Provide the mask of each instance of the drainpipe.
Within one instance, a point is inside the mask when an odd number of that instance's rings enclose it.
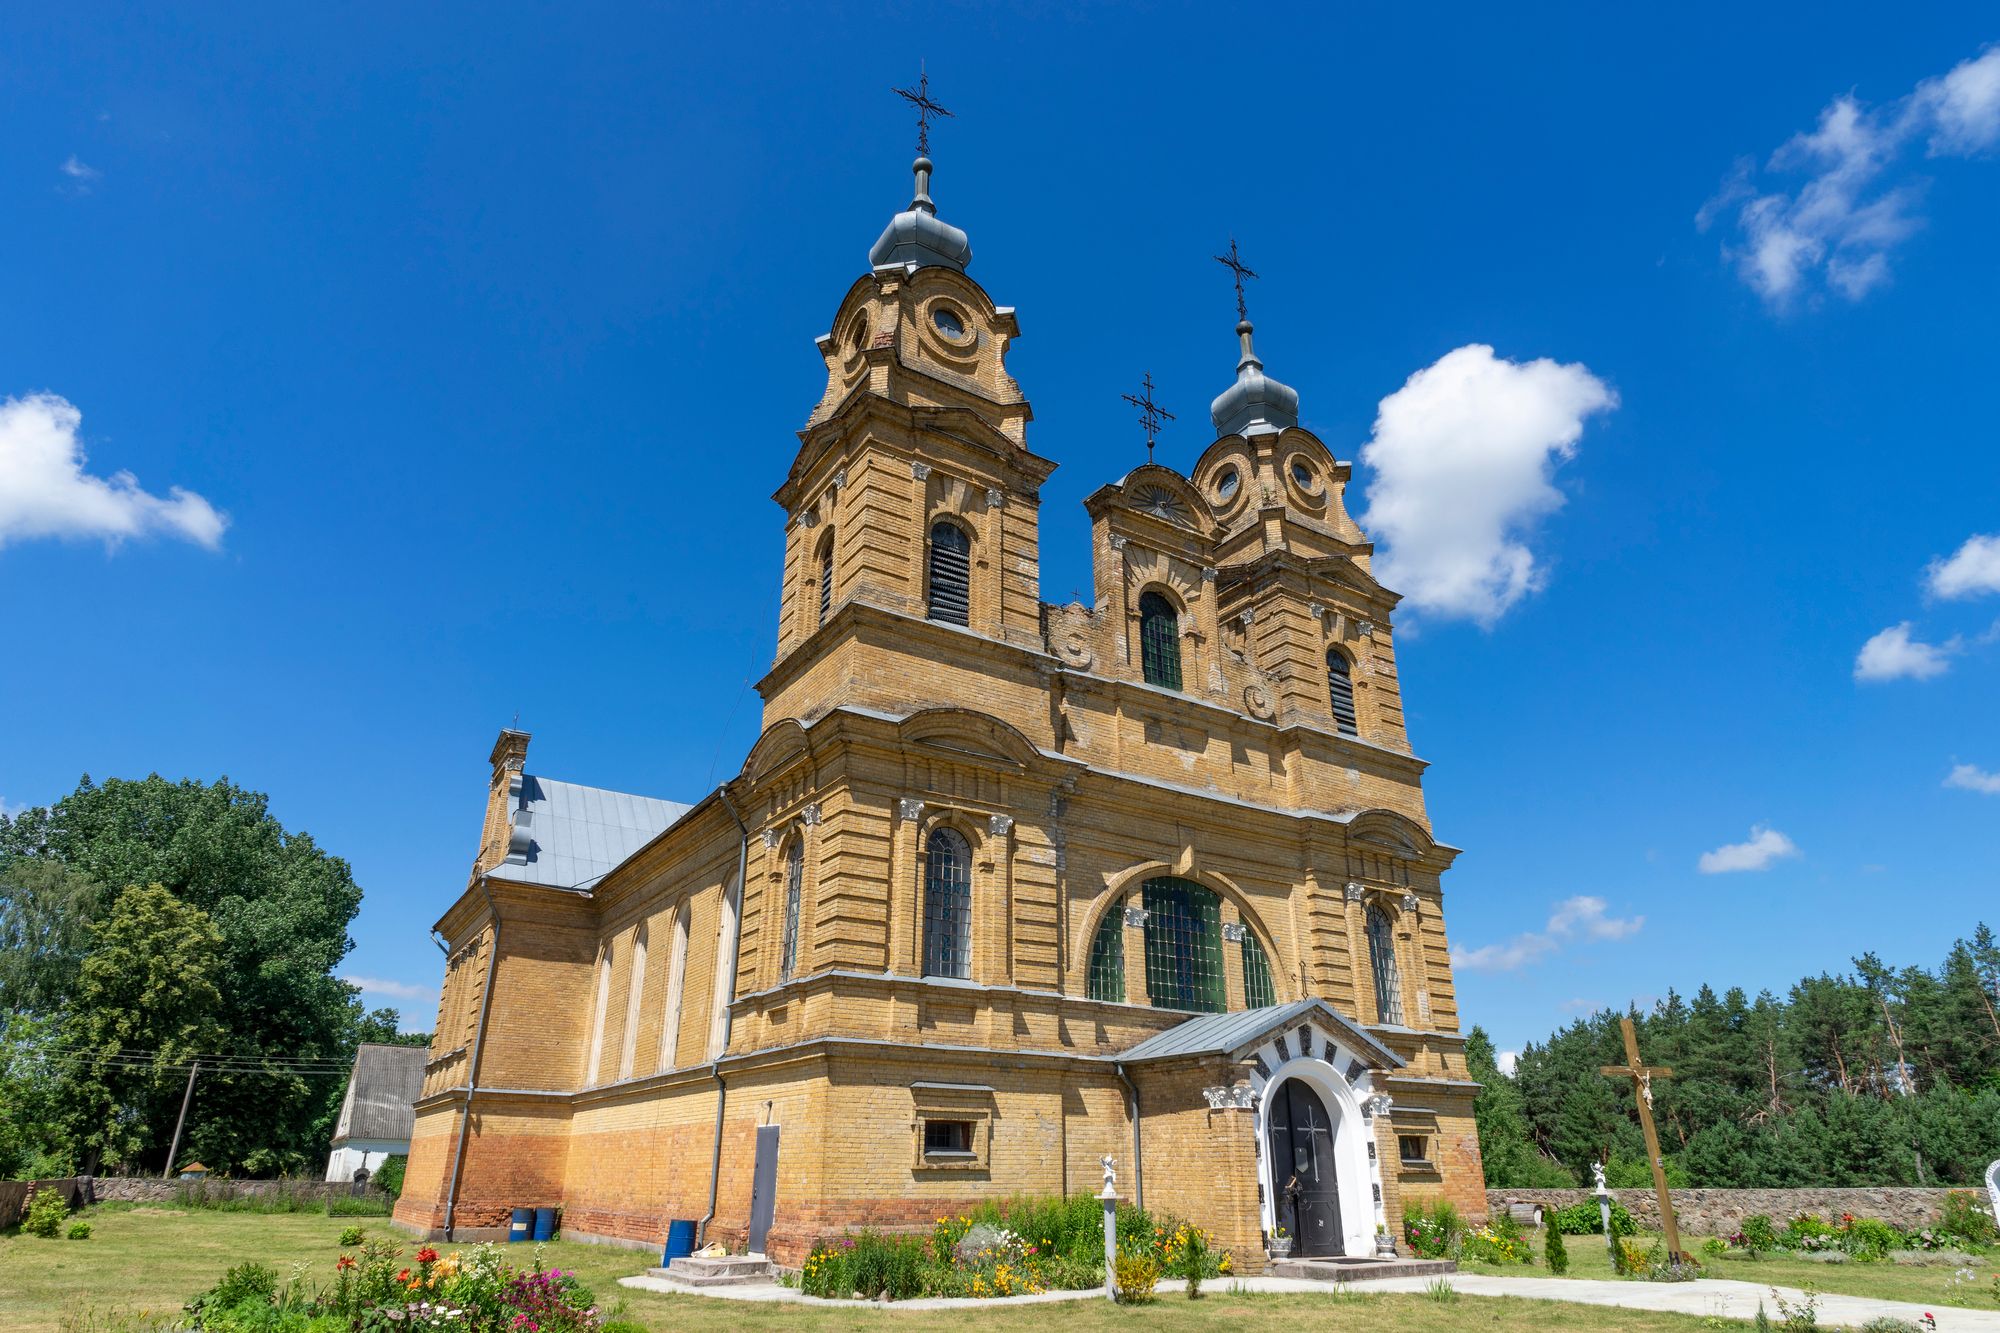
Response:
[[[447,1195],[444,1237],[447,1241],[455,1240],[455,1205],[462,1178],[464,1159],[469,1132],[473,1098],[476,1091],[500,948],[501,919],[486,876],[481,873],[480,884],[487,903],[492,931],[488,968],[469,1063],[468,1078],[452,1172]]]
[[[717,962],[727,967],[727,983],[721,1020],[721,1051],[711,1065],[711,1077],[716,1081],[717,1103],[713,1134],[711,1173],[707,1211],[697,1224],[696,1246],[700,1249],[706,1242],[706,1228],[716,1215],[719,1195],[719,1177],[727,1087],[720,1070],[720,1061],[728,1046],[730,1025],[729,1005],[733,1004],[737,973],[743,907],[747,886],[747,855],[750,838],[749,830],[724,787],[716,789],[719,798],[740,832],[738,869],[736,878],[738,898],[738,934],[728,958]]]
[[[1133,1172],[1136,1206],[1144,1209],[1143,1178],[1143,1160],[1141,1142],[1141,1122],[1138,1095],[1122,1063],[1116,1063],[1113,1068],[1127,1093],[1129,1112],[1132,1121],[1133,1153]]]

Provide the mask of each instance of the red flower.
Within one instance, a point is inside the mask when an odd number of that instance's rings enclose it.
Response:
[[[399,1272],[396,1280],[407,1283],[411,1276],[409,1268],[405,1268]]]
[[[356,1267],[356,1262],[351,1256],[343,1255],[337,1259],[336,1265],[337,1271],[345,1272]]]
[[[421,1265],[436,1263],[439,1257],[438,1253],[434,1248],[424,1247],[417,1251],[416,1260]]]

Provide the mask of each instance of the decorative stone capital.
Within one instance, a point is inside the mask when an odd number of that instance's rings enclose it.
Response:
[[[988,818],[988,832],[995,837],[1004,837],[1011,831],[1014,825],[1014,819],[1010,816],[1002,814],[994,814]]]
[[[1245,938],[1246,928],[1241,922],[1236,923],[1223,923],[1221,927],[1222,938],[1227,942],[1239,943]]]
[[[1357,881],[1348,881],[1345,886],[1345,900],[1350,903],[1361,903],[1365,896],[1365,887]]]
[[[808,529],[816,528],[821,520],[817,510],[808,510],[801,515],[799,520],[802,526]]]
[[[821,807],[816,801],[805,806],[802,815],[802,823],[808,827],[818,827],[821,822]]]
[[[1003,506],[1004,502],[1003,492],[997,488],[988,488],[985,493],[986,501],[989,507],[997,508]]]
[[[1420,910],[1420,900],[1414,892],[1407,892],[1401,896],[1400,905],[1403,912],[1414,915]]]
[[[1121,552],[1125,550],[1129,540],[1123,534],[1113,534],[1107,539],[1112,550]]]
[[[1128,927],[1143,927],[1149,919],[1149,912],[1142,907],[1128,906],[1124,909],[1123,916],[1124,924]]]
[[[1393,1098],[1385,1092],[1376,1092],[1368,1098],[1363,1107],[1365,1115],[1371,1119],[1376,1119],[1388,1114],[1393,1106]]]
[[[833,490],[837,491],[846,485],[847,476],[845,469],[840,469],[833,474],[830,483]]]
[[[1316,601],[1309,602],[1308,609],[1310,617],[1316,620],[1322,619],[1325,614],[1325,607],[1320,603]]]
[[[899,818],[906,821],[914,821],[920,819],[924,808],[924,801],[914,798],[899,798],[897,802],[897,813]]]
[[[774,827],[765,829],[762,836],[765,850],[775,850],[779,843],[782,835],[778,829]]]
[[[1372,621],[1360,620],[1357,624],[1357,630],[1361,637],[1373,638],[1376,627]]]
[[[911,474],[913,479],[922,481],[928,479],[932,471],[931,465],[913,461],[911,465]]]
[[[1202,571],[1202,577],[1204,581],[1212,583],[1216,581],[1218,577],[1218,570],[1214,567],[1204,567]]]

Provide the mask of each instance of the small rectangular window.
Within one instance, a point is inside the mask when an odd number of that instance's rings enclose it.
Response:
[[[1398,1135],[1399,1155],[1404,1164],[1429,1164],[1427,1135]]]
[[[924,1123],[924,1151],[927,1156],[972,1156],[972,1123],[968,1121],[927,1119]]]

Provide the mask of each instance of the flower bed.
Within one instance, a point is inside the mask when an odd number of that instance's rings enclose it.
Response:
[[[1934,1224],[1905,1230],[1882,1220],[1845,1213],[1833,1221],[1806,1212],[1793,1217],[1781,1229],[1766,1215],[1746,1216],[1740,1229],[1726,1238],[1731,1246],[1753,1255],[1778,1251],[1842,1261],[1879,1262],[1900,1251],[1963,1250],[1977,1255],[1996,1241],[1994,1222],[1979,1208],[1975,1195],[1961,1191],[1947,1195]]]
[[[402,1247],[390,1242],[370,1242],[330,1260],[330,1276],[315,1282],[302,1263],[282,1285],[274,1271],[254,1262],[237,1266],[186,1306],[191,1328],[221,1333],[386,1333],[391,1330],[462,1330],[466,1333],[592,1333],[600,1327],[594,1295],[571,1274],[544,1266],[538,1245],[530,1268],[518,1267],[494,1244],[443,1254],[425,1245],[405,1262]]]

